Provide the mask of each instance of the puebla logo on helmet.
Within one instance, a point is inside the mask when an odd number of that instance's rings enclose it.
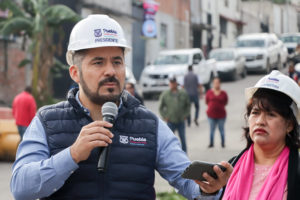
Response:
[[[117,36],[117,31],[112,29],[103,29],[104,36]]]
[[[262,85],[265,87],[273,88],[278,89],[279,87],[279,79],[270,77],[268,77],[268,78],[264,84]]]
[[[101,37],[102,36],[102,32],[101,29],[95,29],[94,32],[94,36],[97,37]]]
[[[270,77],[269,76],[268,81],[271,82],[275,83],[279,82],[279,79]]]
[[[100,41],[100,43],[105,42],[118,43],[118,34],[116,30],[110,29],[94,29],[94,36],[96,37],[94,41],[95,43],[99,43]]]

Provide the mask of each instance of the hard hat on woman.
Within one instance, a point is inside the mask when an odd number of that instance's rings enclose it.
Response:
[[[294,80],[277,70],[273,70],[270,74],[267,75],[262,78],[256,83],[254,87],[246,88],[245,91],[245,96],[247,101],[249,101],[252,97],[255,92],[260,88],[264,88],[274,90],[282,93],[286,95],[292,99],[293,101],[290,107],[299,123],[300,119],[299,119],[300,97],[300,88]]]

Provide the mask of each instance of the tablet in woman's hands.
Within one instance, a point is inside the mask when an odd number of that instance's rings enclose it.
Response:
[[[189,179],[202,181],[206,181],[206,179],[201,175],[205,172],[206,172],[211,176],[216,179],[217,179],[217,175],[213,169],[213,168],[216,164],[223,172],[227,169],[223,166],[219,164],[210,163],[201,161],[193,161],[185,170],[182,174],[181,176],[184,178]]]

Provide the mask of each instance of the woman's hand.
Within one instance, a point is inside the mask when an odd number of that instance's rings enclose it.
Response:
[[[228,162],[222,161],[220,164],[226,168],[226,170],[224,173],[216,164],[213,168],[218,177],[216,180],[207,173],[203,173],[203,177],[207,180],[205,181],[201,181],[195,180],[195,181],[200,187],[201,191],[207,194],[212,194],[216,192],[226,185],[229,178],[233,170],[233,168]]]

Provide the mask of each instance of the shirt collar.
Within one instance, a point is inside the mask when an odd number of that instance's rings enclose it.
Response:
[[[76,99],[76,100],[80,106],[84,111],[86,114],[90,116],[90,111],[86,108],[84,107],[80,101],[79,96],[79,89],[78,92],[77,92],[75,97]],[[118,109],[120,110],[121,107],[123,103],[122,100],[122,98],[120,98],[120,103]]]

